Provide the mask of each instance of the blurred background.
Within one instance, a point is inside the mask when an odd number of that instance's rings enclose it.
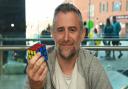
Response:
[[[27,63],[26,56],[26,49],[32,45],[36,43],[42,43],[46,44],[47,48],[53,46],[54,46],[54,42],[52,38],[50,33],[50,29],[52,29],[52,21],[55,8],[60,4],[64,2],[68,2],[73,4],[79,8],[82,14],[83,18],[83,24],[87,34],[85,35],[85,39],[82,43],[82,47],[92,51],[93,54],[97,56],[102,64],[108,75],[110,81],[113,87],[113,89],[128,89],[128,0],[72,0],[0,0],[0,89],[23,89],[24,83],[26,76],[26,71],[25,71]],[[116,17],[117,21],[120,25],[118,28],[120,28],[119,35],[111,34],[111,31],[106,32],[107,27],[109,22],[106,20],[109,19],[111,25],[113,26],[113,22],[112,20],[113,16]],[[114,45],[113,41],[117,40],[116,41],[120,40],[118,45]]]

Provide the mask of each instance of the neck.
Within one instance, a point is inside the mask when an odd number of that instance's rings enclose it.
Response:
[[[59,56],[57,56],[57,59],[61,69],[63,73],[67,75],[71,75],[75,65],[76,61],[78,58],[77,56],[76,56],[70,60],[67,60],[63,59]]]

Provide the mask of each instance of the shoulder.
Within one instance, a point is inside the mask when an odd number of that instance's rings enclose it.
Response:
[[[102,67],[103,68],[99,60],[95,55],[95,51],[85,50],[87,49],[82,48],[80,51],[80,55],[79,66],[81,67],[85,70],[87,70],[93,72],[92,70],[97,70],[95,71],[100,70],[102,71]]]
[[[80,54],[86,56],[95,56],[95,51],[88,50],[85,48],[80,48]]]
[[[80,59],[84,65],[85,64],[89,66],[91,66],[93,67],[95,65],[93,64],[97,65],[101,65],[99,60],[95,55],[96,51],[91,51],[84,48],[83,47],[80,51]],[[92,66],[92,65],[93,65],[93,66]]]
[[[115,25],[120,26],[120,22],[116,22]]]
[[[93,51],[87,50],[83,48],[82,51],[83,49],[83,53],[81,53],[81,59],[80,57],[81,63],[81,64],[83,67],[83,68],[92,72],[94,72],[90,70],[93,70],[98,71],[96,70],[102,71],[103,69],[103,67],[99,60],[95,55],[95,51]]]
[[[97,59],[95,55],[96,51],[91,51],[84,48],[81,48],[79,53],[80,59],[80,63],[81,61],[82,65],[86,66],[90,66],[93,62],[97,61]]]

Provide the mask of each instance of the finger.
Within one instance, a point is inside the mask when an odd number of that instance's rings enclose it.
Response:
[[[34,72],[33,78],[39,81],[41,80],[39,79],[41,75],[44,71],[46,66],[46,64],[47,63],[43,62],[40,67],[36,72],[35,74]]]
[[[33,58],[28,61],[28,66],[30,67],[34,67],[35,62],[38,60],[41,55],[39,51],[35,56],[31,57]]]
[[[33,77],[33,73],[31,69],[28,68],[30,67],[27,67],[26,72],[28,76],[29,79],[32,79]]]
[[[44,70],[40,76],[39,80],[41,81],[45,79],[48,71],[47,65]]]
[[[46,66],[46,62],[43,62],[40,68],[37,72],[38,75],[41,75],[44,70]]]
[[[44,57],[40,57],[42,58],[39,58],[39,61],[38,59],[33,68],[33,73],[36,73],[40,68],[44,60]]]
[[[27,72],[28,76],[33,77],[37,74],[36,73],[42,64],[44,60],[44,57],[41,57],[35,62],[34,67],[29,67],[28,65],[27,70]]]
[[[45,63],[44,64],[43,62],[41,66],[35,74],[34,77],[40,81],[39,79],[41,75],[44,71],[46,66]]]

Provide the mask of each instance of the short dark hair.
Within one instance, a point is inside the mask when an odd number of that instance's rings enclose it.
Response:
[[[55,21],[55,16],[60,12],[66,13],[69,12],[74,12],[77,16],[78,14],[78,16],[80,19],[80,26],[81,24],[80,28],[83,29],[83,21],[81,13],[78,8],[73,5],[74,4],[68,3],[63,3],[61,4],[55,9],[53,21],[53,27],[54,29]]]
[[[111,17],[114,19],[116,19],[116,16]]]

